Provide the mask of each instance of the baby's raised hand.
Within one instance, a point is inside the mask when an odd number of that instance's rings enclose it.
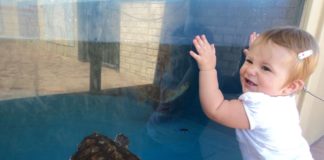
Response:
[[[258,33],[254,32],[253,31],[250,35],[249,40],[249,47],[250,47],[259,35]]]
[[[259,35],[258,33],[254,32],[253,31],[250,35],[249,40],[249,49],[253,43],[257,38]],[[243,52],[246,54],[248,51],[248,49],[244,49]]]
[[[198,53],[198,54],[193,51],[190,51],[190,55],[195,59],[198,64],[200,70],[202,71],[207,70],[211,70],[215,69],[216,63],[216,52],[214,44],[209,44],[209,43],[205,35],[198,35],[193,39],[193,43]]]

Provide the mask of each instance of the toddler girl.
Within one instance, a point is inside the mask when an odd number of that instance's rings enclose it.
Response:
[[[238,99],[230,100],[224,100],[224,97],[218,85],[216,65],[216,50],[213,44],[210,44],[204,35],[194,37],[193,43],[198,53],[190,50],[190,55],[195,59],[199,67],[199,95],[202,107],[205,113],[210,119],[229,127],[236,128],[236,133],[242,154],[243,159],[252,160],[256,159],[287,160],[291,159],[302,160],[307,160],[312,159],[309,147],[306,141],[303,137],[299,122],[299,114],[296,106],[295,97],[296,93],[303,89],[305,82],[314,70],[318,60],[319,52],[318,44],[310,34],[298,28],[292,27],[282,27],[269,30],[257,36],[255,33],[251,35],[250,40],[250,48],[245,51],[246,59],[240,70],[240,77],[243,93]]]

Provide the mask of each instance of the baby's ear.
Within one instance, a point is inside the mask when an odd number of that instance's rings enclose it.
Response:
[[[296,80],[295,80],[291,82],[288,84],[287,85],[284,89],[283,91],[284,95],[290,95],[298,92],[299,91],[303,89],[304,85],[304,81],[299,79],[298,79]]]

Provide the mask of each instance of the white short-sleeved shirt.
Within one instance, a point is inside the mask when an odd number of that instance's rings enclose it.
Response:
[[[299,122],[299,114],[297,110],[295,98],[294,96],[283,96],[273,97],[262,93],[252,92],[248,92],[241,95],[239,98],[243,103],[250,125],[250,129],[236,129],[237,138],[239,143],[243,158],[246,160],[309,160],[313,159],[307,142],[303,137]]]

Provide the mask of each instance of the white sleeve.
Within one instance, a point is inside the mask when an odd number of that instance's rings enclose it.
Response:
[[[238,98],[242,101],[242,102],[247,116],[249,121],[250,127],[251,130],[261,126],[263,127],[265,122],[264,121],[267,116],[266,113],[266,107],[263,105],[266,105],[266,101],[268,96],[262,93],[252,92],[248,92],[243,94]]]

